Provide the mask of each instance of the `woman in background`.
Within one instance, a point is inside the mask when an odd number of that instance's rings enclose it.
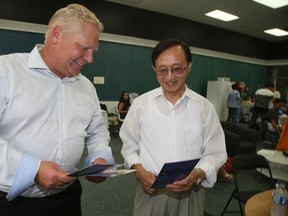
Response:
[[[118,111],[120,115],[120,118],[123,119],[126,117],[128,111],[131,104],[130,103],[129,93],[127,91],[123,91],[121,94],[118,104]]]

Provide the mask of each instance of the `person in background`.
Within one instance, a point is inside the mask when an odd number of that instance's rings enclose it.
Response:
[[[115,163],[109,146],[110,138],[109,133],[102,116],[98,97],[93,84],[79,72],[87,64],[93,62],[93,53],[98,50],[99,34],[103,29],[103,25],[93,13],[85,7],[78,4],[71,4],[59,10],[50,19],[45,37],[44,45],[37,44],[30,53],[18,53],[0,56],[0,186],[0,216],[13,216],[17,215],[28,216],[61,216],[65,215],[74,216],[81,216],[81,197],[82,189],[78,178],[68,176],[67,174],[75,171],[83,153],[85,144],[88,150],[88,155],[85,161],[85,165]],[[97,182],[105,181],[105,178],[87,177],[90,181]]]
[[[281,107],[280,107],[279,112],[280,118],[282,115],[286,115],[287,117],[287,100],[285,99],[281,99],[282,103],[281,102]]]
[[[277,132],[280,135],[282,129],[284,125],[287,118],[287,116],[284,110],[283,111],[283,107],[285,107],[287,102],[285,99],[277,98],[273,100],[273,107],[264,115],[264,119],[268,122],[268,130]]]
[[[121,94],[118,104],[118,111],[120,115],[121,120],[122,119],[125,119],[126,116],[128,111],[131,104],[130,103],[129,92],[127,91],[123,91]]]
[[[281,93],[277,90],[275,88],[274,94],[274,98],[281,98]]]
[[[279,98],[281,98],[281,93],[277,90],[276,89],[275,87],[273,92],[274,94],[274,99]],[[270,101],[269,104],[269,108],[270,110],[273,106],[273,101]]]
[[[215,110],[209,101],[187,87],[185,83],[192,66],[192,59],[189,47],[184,43],[176,39],[166,39],[157,44],[152,53],[152,65],[158,80],[160,87],[145,93],[136,98],[133,102],[119,132],[123,145],[121,150],[126,168],[136,169],[136,175],[138,182],[135,193],[134,206],[134,216],[140,216],[155,215],[159,216],[174,215],[194,215],[201,216],[204,212],[204,200],[205,192],[203,187],[212,187],[217,179],[217,172],[227,159],[224,134]],[[190,160],[200,158],[199,162],[189,175],[162,188],[150,189],[164,163]]]
[[[218,172],[219,179],[220,178],[224,180],[232,180],[233,178],[233,174],[232,174],[227,171],[226,164],[220,168]],[[232,160],[228,158],[226,163],[230,162],[231,161],[232,163]]]
[[[265,137],[265,126],[263,120],[262,122],[263,116],[264,114],[268,112],[269,108],[269,102],[274,100],[274,93],[275,87],[274,89],[274,84],[270,82],[269,82],[264,86],[266,87],[258,89],[255,93],[254,100],[254,105],[252,113],[249,124],[249,128],[252,129],[258,129],[256,122],[260,114],[261,118],[261,136],[262,138]]]
[[[228,111],[228,115],[227,122],[235,123],[239,123],[241,112],[241,101],[242,103],[241,97],[239,92],[236,88],[236,83],[233,83],[231,87],[232,89],[233,90],[228,93],[227,103]]]
[[[282,103],[281,102],[281,106],[278,113],[279,115],[279,119],[278,121],[280,129],[281,129],[281,133],[284,133],[285,135],[285,128],[284,128],[288,120],[287,119],[288,116],[286,115],[288,115],[287,110],[287,100],[285,99],[281,99]]]
[[[264,115],[264,119],[267,121],[268,125],[268,130],[277,132],[280,136],[281,130],[281,129],[278,122],[280,114],[279,113],[281,110],[282,105],[283,101],[281,99],[277,98],[273,100],[273,107]]]

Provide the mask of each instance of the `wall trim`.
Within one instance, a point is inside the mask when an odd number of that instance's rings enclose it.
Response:
[[[205,56],[219,58],[229,60],[254,64],[265,66],[277,66],[288,65],[288,59],[278,60],[265,60],[254,58],[237,55],[221,52],[210,50],[193,47],[190,47],[192,54],[202,55]],[[8,20],[4,19],[0,19],[0,29],[29,32],[34,33],[41,33],[45,34],[47,27],[47,25],[16,21]],[[106,33],[100,33],[100,41],[105,41],[125,44],[141,46],[148,47],[154,47],[159,41],[149,40],[127,36],[118,35]]]

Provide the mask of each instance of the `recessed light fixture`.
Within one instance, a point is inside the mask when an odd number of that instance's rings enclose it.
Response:
[[[209,12],[204,15],[217,19],[224,21],[231,21],[239,18],[240,17],[224,12],[220,10],[216,10]]]
[[[268,34],[270,34],[276,36],[287,36],[288,34],[288,32],[277,28],[272,29],[266,30],[264,32]]]
[[[264,5],[270,7],[274,9],[282,7],[288,5],[288,0],[252,0],[254,1]]]

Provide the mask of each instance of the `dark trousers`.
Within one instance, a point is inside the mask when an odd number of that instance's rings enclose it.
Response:
[[[251,129],[255,129],[256,128],[257,130],[256,121],[260,114],[261,120],[261,127],[260,131],[261,133],[261,137],[265,136],[265,123],[263,121],[263,117],[269,110],[268,108],[254,107],[253,106],[253,110],[249,124],[249,128]]]
[[[57,194],[41,198],[32,198],[18,197],[11,201],[10,202],[6,200],[6,194],[0,191],[0,215],[3,216],[63,216],[67,215],[72,216],[81,216],[81,200],[82,188],[78,178],[73,184],[64,191]]]
[[[237,109],[238,108],[234,108],[230,107],[228,109],[228,117],[226,121],[229,122],[231,122],[231,119]]]

